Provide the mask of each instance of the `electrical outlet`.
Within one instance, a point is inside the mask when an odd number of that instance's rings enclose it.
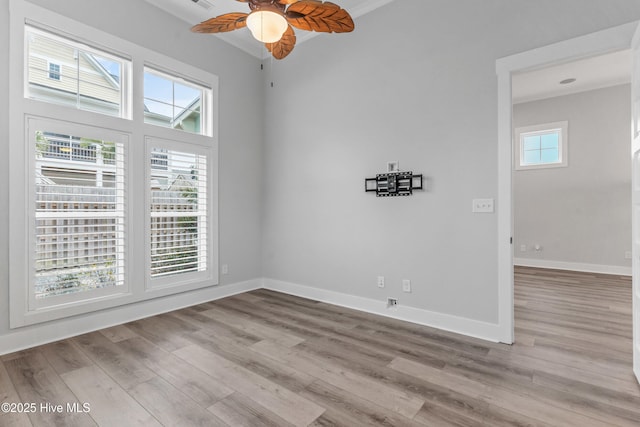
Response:
[[[398,304],[398,300],[395,298],[388,298],[387,303],[387,308],[396,308]]]
[[[494,213],[494,199],[473,199],[472,212],[475,213]]]
[[[520,246],[520,251],[522,252],[526,252],[527,250],[527,245],[524,244]]]
[[[385,280],[384,276],[378,276],[377,279],[377,286],[380,288],[384,288],[385,286]]]
[[[402,281],[402,288],[403,292],[408,293],[412,292],[411,291],[411,281],[406,279]]]
[[[221,272],[223,275],[227,275],[229,271],[228,269],[228,265],[227,264],[223,264],[221,267]]]
[[[632,259],[632,252],[630,251],[626,251],[625,254],[625,259]]]

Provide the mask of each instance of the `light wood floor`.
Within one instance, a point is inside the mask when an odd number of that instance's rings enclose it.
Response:
[[[0,426],[255,426],[347,426],[372,425],[403,426],[545,426],[640,426],[640,390],[631,373],[631,303],[630,280],[622,277],[516,268],[516,344],[509,347],[264,290],[236,296],[85,335],[2,357],[0,365],[0,401],[38,404],[37,410],[29,415],[0,413]],[[73,402],[90,404],[90,412],[69,414],[65,404]],[[61,414],[41,411],[40,403],[65,405]]]

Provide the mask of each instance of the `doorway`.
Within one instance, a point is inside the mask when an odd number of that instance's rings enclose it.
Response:
[[[512,76],[519,72],[544,68],[553,65],[560,64],[622,50],[629,49],[638,23],[628,24],[562,42],[546,47],[500,59],[496,65],[498,77],[498,135],[499,139],[498,160],[498,196],[499,202],[497,207],[498,221],[498,269],[499,291],[499,319],[501,342],[510,344],[514,342],[514,309],[513,252],[512,248],[514,231],[513,221],[512,174],[512,122],[513,118],[512,103]]]

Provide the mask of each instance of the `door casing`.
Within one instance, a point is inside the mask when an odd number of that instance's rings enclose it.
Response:
[[[514,343],[514,290],[512,241],[513,229],[512,164],[513,160],[512,147],[512,75],[519,72],[528,71],[630,48],[639,22],[632,22],[525,52],[498,59],[495,64],[498,77],[498,201],[496,210],[498,221],[498,278],[499,300],[499,320],[500,342],[510,344]],[[639,371],[640,367],[636,366],[636,374],[640,379]]]

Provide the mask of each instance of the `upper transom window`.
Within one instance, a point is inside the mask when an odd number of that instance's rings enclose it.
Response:
[[[28,82],[25,97],[118,117],[124,117],[128,100],[123,89],[126,84],[126,77],[129,65],[128,61],[105,52],[33,27],[27,27],[27,41],[28,61],[26,65]]]
[[[172,128],[198,134],[206,134],[210,133],[204,128],[202,117],[206,117],[207,104],[206,100],[212,90],[208,88],[185,80],[185,79],[145,67],[144,78],[144,114],[146,123]]]

